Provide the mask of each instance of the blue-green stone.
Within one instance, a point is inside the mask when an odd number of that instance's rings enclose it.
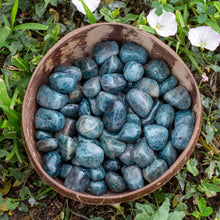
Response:
[[[101,88],[100,81],[100,77],[98,76],[96,77],[94,77],[86,81],[83,85],[83,92],[86,97],[89,98],[96,96],[99,92]]]
[[[73,137],[73,136],[75,133],[76,127],[76,123],[74,119],[69,118],[65,118],[65,122],[64,126],[62,130],[58,132],[56,132],[55,137],[57,139],[59,139],[60,135],[63,135],[61,134],[66,135],[72,137]]]
[[[167,92],[169,91],[175,87],[176,87],[176,86],[178,82],[177,78],[171,75],[169,77],[160,84],[159,83],[160,96],[162,96]]]
[[[96,99],[97,101],[96,97],[93,97],[88,99],[90,106],[91,111],[93,115],[97,116],[101,116],[103,113],[98,107],[97,103]]]
[[[58,72],[67,73],[73,75],[75,79],[76,77],[77,81],[80,81],[82,77],[82,74],[80,69],[76,67],[72,66],[58,66],[54,69],[54,73]]]
[[[37,140],[41,140],[49,138],[53,138],[54,136],[54,134],[50,132],[47,132],[39,130],[35,132],[35,139]]]
[[[72,118],[76,118],[78,117],[78,113],[79,105],[77,104],[69,104],[65,105],[62,109],[61,107],[60,111],[64,116]]]
[[[76,85],[76,86],[75,90],[70,93],[69,94],[69,98],[68,103],[77,104],[79,104],[83,98],[84,96],[82,90],[82,86],[80,85]]]
[[[139,126],[141,126],[141,120],[137,114],[131,113],[129,114],[127,114],[126,117],[126,123],[131,122],[135,123]]]
[[[139,80],[143,77],[144,71],[143,66],[139,63],[135,61],[131,61],[126,63],[123,69],[123,73],[124,77],[127,81],[133,82],[137,82]]]
[[[45,139],[37,141],[36,146],[37,149],[42,152],[49,152],[54,150],[58,147],[58,143],[56,139],[54,138],[47,138],[49,139]]]
[[[101,146],[100,142],[96,139],[92,139],[79,135],[78,136],[78,142],[81,143],[83,142],[88,143],[93,143],[99,146]]]
[[[134,84],[136,83],[130,82],[127,81],[126,87],[121,91],[125,94],[127,94],[133,87],[134,89]]]
[[[105,112],[110,104],[115,100],[117,99],[117,96],[114,95],[108,92],[101,91],[96,98],[97,104],[99,109],[103,112]]]
[[[175,118],[175,126],[180,123],[182,123],[189,124],[194,126],[195,122],[195,113],[191,110],[181,110],[177,112],[176,111]]]
[[[121,166],[121,164],[120,160],[116,158],[117,159],[106,159],[103,164],[104,167],[106,171],[111,172],[118,172],[116,171],[120,170]]]
[[[118,100],[122,101],[124,104],[126,101],[126,95],[123,93],[119,93],[116,95]]]
[[[77,159],[76,156],[72,158],[71,163],[73,166],[81,166],[81,165]]]
[[[94,168],[88,169],[88,170],[90,174],[91,179],[94,181],[98,181],[104,179],[105,175],[105,170],[103,166],[101,165],[96,168]]]
[[[59,176],[63,179],[65,179],[69,174],[72,170],[73,168],[73,166],[69,164],[62,164],[60,174]]]
[[[104,180],[100,180],[102,181],[90,181],[90,182],[87,189],[88,192],[94,195],[98,195],[96,196],[103,195],[107,190],[107,186]]]
[[[103,129],[103,131],[102,136],[111,137],[115,139],[118,139],[119,135],[120,132],[111,132],[106,129]]]
[[[80,104],[79,107],[78,112],[78,116],[87,115],[91,115],[91,113],[89,103],[87,99],[85,97]]]
[[[126,148],[122,154],[121,154],[119,158],[122,163],[126,165],[130,165],[134,164],[133,155],[132,157],[132,152],[134,148],[135,147],[131,144],[128,144],[126,147]]]

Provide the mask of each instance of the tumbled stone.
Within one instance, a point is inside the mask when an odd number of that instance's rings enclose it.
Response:
[[[75,104],[69,104],[65,105],[62,109],[61,107],[60,111],[64,116],[72,118],[76,118],[78,117],[78,113],[79,105]]]
[[[72,158],[71,163],[73,166],[81,166],[81,165],[77,159],[76,156]]]
[[[139,126],[141,126],[141,120],[137,114],[131,113],[129,114],[127,114],[126,117],[126,123],[131,122],[131,123],[135,123]]]
[[[166,145],[168,138],[169,133],[167,129],[167,128],[164,127],[159,125],[146,125],[144,128],[144,134],[146,138],[148,143],[152,149],[158,151],[158,150],[162,150]]]
[[[100,42],[95,45],[93,54],[96,61],[99,65],[103,64],[108,58],[119,53],[119,47],[117,42],[115,41],[102,41],[104,42]]]
[[[88,192],[94,195],[98,195],[96,196],[103,195],[107,190],[107,186],[104,180],[100,180],[102,181],[90,181],[87,189]]]
[[[175,120],[174,125],[177,126],[177,124],[182,123],[189,124],[194,126],[195,122],[195,113],[191,110],[181,110],[177,112],[176,112],[175,116]]]
[[[137,89],[131,89],[127,94],[126,99],[130,106],[133,110],[135,112],[141,117],[144,117],[149,114],[153,105],[153,101],[150,95],[149,95],[145,93],[141,90]]]
[[[111,172],[118,172],[116,171],[120,170],[121,166],[121,164],[120,160],[116,158],[117,159],[106,159],[103,164],[104,167],[106,171]]]
[[[191,105],[191,97],[187,90],[184,86],[178,86],[173,89],[167,92],[164,96],[164,100],[171,105],[177,108],[177,109],[184,110],[188,109]]]
[[[56,139],[54,138],[47,138],[49,139],[45,139],[37,141],[36,146],[37,149],[42,152],[49,152],[54,150],[58,147],[58,143]]]
[[[96,97],[93,97],[88,99],[90,106],[91,112],[96,116],[101,116],[103,113],[98,107],[96,99]]]
[[[165,161],[161,159],[156,159],[158,160],[155,160],[152,164],[147,167],[143,169],[143,175],[146,181],[150,183],[158,178],[163,174],[165,173],[168,168],[166,163]]]
[[[126,101],[126,94],[122,93],[119,93],[116,95],[118,100],[122,101],[124,104]]]
[[[72,75],[78,80],[76,81],[80,81],[82,77],[82,74],[80,69],[74,66],[57,66],[56,68],[55,66],[54,73],[58,72],[67,73]]]
[[[120,132],[111,132],[106,129],[104,129],[102,135],[102,136],[111,137],[115,139],[118,139],[119,135]]]
[[[78,142],[81,143],[83,142],[88,143],[93,143],[99,146],[101,146],[100,142],[96,139],[93,139],[89,138],[79,135],[78,136]]]
[[[76,85],[76,86],[75,90],[70,93],[69,94],[69,98],[68,103],[77,104],[79,104],[83,98],[84,96],[82,90],[82,86],[80,85]]]
[[[53,133],[39,130],[35,132],[35,139],[37,140],[41,140],[51,138],[55,137],[54,136],[54,134]]]
[[[50,151],[52,152],[47,153],[43,156],[42,163],[43,168],[47,174],[54,178],[58,176],[60,173],[62,160],[60,155],[58,155],[60,154],[54,151]]]
[[[151,78],[155,80],[159,83],[162,83],[170,74],[170,70],[167,64],[164,60],[160,59],[154,59],[147,63],[144,67],[145,76]]]
[[[122,91],[125,95],[126,94],[133,88],[134,88],[134,84],[136,83],[130,82],[127,81],[127,83],[125,87]]]
[[[132,157],[132,152],[134,148],[135,147],[131,144],[128,144],[126,147],[126,148],[123,153],[119,156],[120,161],[124,164],[128,166],[129,165],[130,165],[134,164],[133,155]]]
[[[143,77],[144,71],[143,66],[139,63],[135,61],[131,61],[126,63],[123,69],[123,73],[124,77],[127,81],[133,82],[137,82],[139,80]]]
[[[87,188],[89,184],[90,178],[90,176],[88,170],[84,168],[75,166],[72,170],[68,175],[65,180],[64,185],[65,186],[70,189],[74,191],[80,192],[84,192]]]
[[[59,176],[63,179],[65,179],[69,174],[72,170],[73,168],[73,166],[69,164],[62,164],[60,174]]]
[[[105,112],[110,104],[111,104],[111,102],[117,99],[117,96],[116,96],[112,94],[107,92],[101,91],[96,98],[97,104],[99,109],[103,112]]]
[[[59,139],[60,135],[63,135],[61,134],[66,135],[72,137],[73,137],[74,133],[75,135],[76,124],[75,120],[70,118],[65,118],[65,122],[64,126],[62,130],[58,132],[56,132],[55,137],[57,139]]]
[[[135,43],[131,42],[126,42],[128,43],[123,44],[122,48],[121,46],[120,55],[119,53],[120,58],[123,63],[126,63],[130,61],[136,61],[142,64],[143,66],[146,63],[148,58],[148,54],[145,48]]]
[[[87,115],[91,115],[90,107],[89,104],[88,100],[84,98],[81,102],[79,106],[78,112],[78,116]]]
[[[39,108],[37,111],[36,115],[35,113],[34,125],[35,123],[35,128],[38,129],[46,131],[53,132],[59,131],[63,129],[65,121],[65,117],[59,112],[52,110],[44,108]]]
[[[37,95],[37,104],[38,104],[43,107],[56,110],[61,108],[64,106],[65,106],[68,101],[68,96],[64,94],[58,92],[53,89],[52,89],[46,85],[42,85],[38,90]]]
[[[96,168],[94,168],[88,169],[88,170],[90,174],[91,179],[94,181],[98,181],[104,179],[105,175],[105,170],[103,166],[101,165]]]
[[[177,78],[171,75],[169,77],[160,84],[159,85],[160,96],[162,96],[167,92],[174,88],[174,86],[175,88],[178,82]]]
[[[86,97],[89,98],[96,96],[99,92],[101,88],[100,81],[100,77],[96,76],[98,77],[94,77],[86,81],[83,85],[83,92]]]
[[[100,137],[103,131],[103,125],[102,121],[95,117],[87,115],[82,115],[78,120],[76,124],[76,128],[79,133],[80,134],[88,138],[94,139]]]

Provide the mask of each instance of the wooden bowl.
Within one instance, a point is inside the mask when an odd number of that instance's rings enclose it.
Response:
[[[64,196],[87,204],[102,205],[113,204],[122,202],[126,202],[137,199],[151,193],[162,186],[178,173],[187,161],[194,149],[200,133],[202,116],[202,109],[200,95],[197,85],[192,74],[185,64],[175,52],[156,37],[133,26],[123,24],[107,23],[97,23],[99,24],[89,25],[75,30],[65,36],[50,49],[38,65],[33,74],[27,88],[23,103],[22,116],[22,128],[23,138],[28,155],[33,166],[40,177],[50,186],[56,191]],[[36,103],[36,95],[39,87],[43,84],[47,84],[49,77],[52,73],[55,67],[63,64],[70,65],[77,59],[88,56],[93,56],[93,50],[94,46],[98,41],[115,40],[121,45],[126,42],[134,42],[144,47],[148,52],[151,59],[160,58],[165,60],[169,66],[173,75],[179,80],[179,84],[185,86],[191,94],[192,100],[192,108],[196,115],[196,120],[194,132],[185,150],[179,156],[172,166],[158,179],[142,188],[135,191],[128,191],[121,193],[116,193],[108,192],[101,196],[96,196],[86,193],[81,193],[73,191],[65,187],[60,179],[53,179],[46,173],[42,167],[42,154],[36,148],[34,118],[36,111],[38,107]]]

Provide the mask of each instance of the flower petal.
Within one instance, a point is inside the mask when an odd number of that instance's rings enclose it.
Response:
[[[156,9],[152,9],[154,10],[151,10],[147,17],[147,20],[149,24],[152,28],[156,29],[157,21],[158,17],[155,13]]]
[[[171,24],[170,24],[166,26],[164,26],[160,29],[156,29],[157,32],[160,36],[167,37],[175,35],[177,31],[177,24],[173,23]]]
[[[195,46],[200,47],[201,43],[200,37],[198,31],[197,32],[196,28],[192,28],[194,29],[190,29],[188,33],[188,37],[192,45]]]
[[[100,0],[84,0],[84,2],[90,10],[91,12],[95,11],[98,7],[100,3]],[[76,6],[77,10],[84,14],[85,16],[86,14],[86,13],[80,0],[72,0],[72,3]]]

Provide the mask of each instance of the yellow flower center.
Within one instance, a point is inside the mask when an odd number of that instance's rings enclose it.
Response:
[[[204,48],[208,45],[207,44],[203,43],[200,43],[200,47]]]
[[[161,28],[162,27],[158,24],[157,23],[156,28],[160,30]]]

